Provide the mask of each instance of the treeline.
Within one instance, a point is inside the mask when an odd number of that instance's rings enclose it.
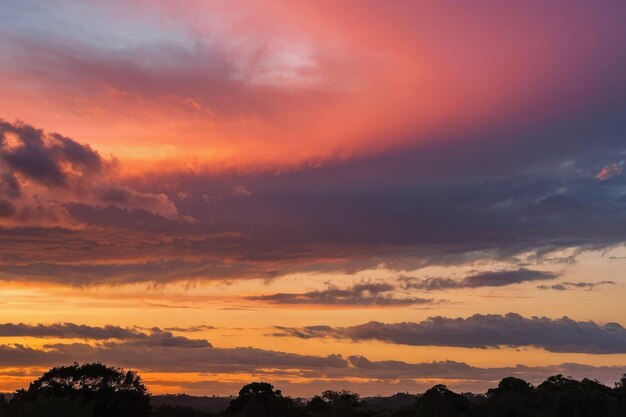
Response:
[[[560,375],[552,376],[536,387],[518,378],[508,377],[484,394],[456,393],[439,384],[420,395],[399,394],[391,397],[362,399],[356,392],[328,390],[309,400],[295,399],[284,396],[269,383],[255,382],[244,386],[224,411],[213,413],[185,406],[163,404],[153,407],[150,403],[150,395],[137,374],[99,364],[74,365],[54,368],[29,385],[28,389],[18,390],[8,402],[3,397],[0,402],[0,416],[5,417],[240,417],[497,417],[626,417],[626,375],[613,387],[608,387],[594,380],[584,379],[580,381]]]

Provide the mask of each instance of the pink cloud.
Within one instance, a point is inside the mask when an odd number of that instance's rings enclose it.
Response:
[[[617,77],[612,45],[620,38],[616,13],[545,5],[501,6],[483,2],[466,9],[442,4],[397,3],[394,7],[374,2],[288,2],[277,5],[252,0],[245,5],[191,1],[174,7],[168,2],[117,2],[108,3],[104,12],[91,3],[90,20],[109,14],[145,16],[137,21],[137,30],[160,26],[162,31],[144,43],[124,42],[125,48],[112,49],[95,41],[106,35],[91,28],[107,25],[85,23],[81,37],[62,39],[33,39],[25,36],[7,43],[10,49],[0,75],[11,81],[0,88],[0,114],[7,118],[16,117],[78,137],[88,138],[96,149],[111,151],[122,159],[182,159],[204,169],[221,165],[289,167],[368,155],[411,143],[482,132],[515,122],[522,114],[525,127],[593,104],[611,89]],[[125,22],[120,35],[133,33],[133,22]],[[45,66],[46,72],[32,70]]]
[[[609,179],[617,175],[621,174],[622,170],[622,166],[615,163],[612,163],[601,168],[595,176],[596,181],[604,181]]]

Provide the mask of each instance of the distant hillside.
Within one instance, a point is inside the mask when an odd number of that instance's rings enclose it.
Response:
[[[166,395],[156,395],[151,398],[151,404],[155,407],[163,405],[188,407],[199,410],[213,412],[220,412],[226,409],[234,397],[199,396],[195,396],[184,394],[168,394]],[[378,412],[385,410],[393,411],[413,405],[420,396],[406,393],[399,393],[386,397],[379,396],[373,397],[366,397],[362,399],[364,409],[366,409]]]
[[[384,397],[380,396],[362,398],[362,405],[364,409],[379,413],[385,411],[396,411],[400,409],[411,407],[419,397],[419,395],[404,393],[398,393],[391,396]]]
[[[185,394],[169,394],[165,395],[156,395],[151,397],[151,405],[157,407],[161,405],[180,406],[193,408],[199,410],[213,412],[220,412],[226,410],[233,397],[200,396],[193,396]]]

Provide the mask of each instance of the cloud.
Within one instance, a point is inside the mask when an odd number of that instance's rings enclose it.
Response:
[[[421,279],[406,277],[402,277],[400,280],[405,288],[409,289],[428,290],[426,291],[466,288],[493,287],[506,286],[531,281],[555,279],[558,275],[554,273],[550,272],[532,270],[525,268],[520,268],[516,270],[493,271],[483,272],[468,276],[460,280],[448,278],[431,278]]]
[[[128,345],[139,346],[179,347],[184,348],[211,347],[210,343],[202,339],[190,339],[185,337],[173,335],[170,331],[160,329],[156,327],[149,329],[149,333],[142,332],[132,328],[124,328],[112,325],[107,325],[100,327],[69,323],[43,324],[30,325],[22,323],[1,323],[0,328],[0,337],[23,337],[46,338],[58,338],[62,339],[73,338],[96,340],[126,340]]]
[[[112,206],[128,210],[141,210],[160,216],[173,219],[178,217],[177,209],[171,200],[163,194],[147,193],[139,192],[119,184],[115,178],[116,161],[104,159],[88,145],[79,143],[70,138],[54,133],[47,133],[21,122],[11,123],[0,119],[0,189],[4,198],[0,202],[0,219],[4,225],[18,224],[23,226],[76,227],[79,222],[71,215],[70,211],[73,205],[80,204],[101,208]]]
[[[501,346],[515,347],[534,346],[551,352],[570,353],[611,354],[626,353],[626,329],[617,323],[598,324],[592,321],[576,321],[566,317],[555,319],[540,317],[525,318],[517,314],[509,313],[505,315],[486,315],[476,314],[467,318],[431,317],[421,322],[383,323],[374,321],[360,325],[348,327],[313,326],[293,329],[284,327],[278,328],[277,336],[290,336],[302,338],[334,337],[356,341],[378,340],[389,343],[416,346],[446,346],[468,348],[497,348]]]
[[[583,251],[603,249],[623,244],[626,235],[623,175],[600,183],[588,175],[603,161],[621,151],[622,143],[616,139],[624,130],[622,111],[609,111],[593,123],[579,118],[563,127],[538,126],[531,139],[514,134],[508,142],[495,133],[479,147],[475,141],[427,142],[399,151],[289,171],[216,173],[196,172],[156,173],[130,178],[117,177],[106,167],[97,175],[97,165],[91,161],[96,173],[87,175],[83,167],[67,170],[69,162],[60,167],[66,186],[46,185],[2,164],[0,210],[3,232],[0,236],[0,280],[40,281],[72,285],[119,284],[144,281],[161,283],[179,280],[269,279],[297,272],[339,272],[349,274],[380,267],[402,273],[431,265],[456,265],[488,260],[519,265],[518,255],[541,263],[557,251],[570,250],[575,256]],[[244,198],[231,192],[241,183],[254,192]],[[451,286],[454,282],[433,280],[432,285]],[[590,131],[599,139],[589,147]],[[7,153],[21,140],[13,138]],[[544,149],[548,137],[555,148]],[[203,195],[219,196],[208,202]],[[179,221],[190,216],[195,222]]]
[[[215,330],[217,328],[216,327],[208,325],[196,325],[198,326],[180,327],[168,327],[164,328],[164,330],[174,332],[180,332],[184,333],[187,332],[199,332],[211,330]]]
[[[270,176],[247,176],[236,181],[249,183],[256,193],[245,198],[224,198],[211,204],[195,197],[177,201],[182,216],[190,216],[197,220],[192,224],[182,224],[142,211],[129,211],[113,207],[101,208],[77,205],[68,210],[70,214],[88,227],[79,230],[37,229],[37,221],[22,223],[21,228],[5,229],[0,236],[0,278],[85,285],[147,281],[158,282],[193,279],[269,279],[296,272],[336,272],[351,273],[379,267],[401,272],[432,265],[453,265],[481,260],[514,261],[520,253],[540,261],[556,251],[572,248],[574,253],[622,244],[626,235],[623,217],[626,213],[618,181],[597,182],[577,177],[566,181],[549,176],[465,183],[457,181],[428,185],[417,182],[387,187],[375,176],[390,172],[386,167],[370,166],[371,172],[353,175],[370,179],[365,187],[351,179],[351,172],[361,173],[361,167],[345,166],[345,171],[336,167]],[[201,197],[201,187],[229,188],[227,178],[207,176],[182,175],[175,178],[168,177],[142,179],[143,184],[124,184],[127,188],[152,190],[151,195],[166,187],[181,188]],[[430,283],[450,287],[458,283],[434,280]],[[49,242],[47,251],[40,251],[42,242]]]
[[[109,325],[98,327],[70,323],[44,324],[29,325],[22,323],[2,323],[0,326],[0,337],[44,337],[67,338],[102,339],[119,339],[136,338],[142,335],[132,329]]]
[[[13,345],[0,345],[0,366],[8,367],[23,366],[43,366],[69,360],[65,354],[61,352],[33,348],[20,344],[15,344]]]
[[[330,287],[324,290],[317,290],[304,293],[279,293],[264,295],[247,296],[246,299],[253,301],[260,301],[272,304],[303,305],[360,306],[401,306],[432,303],[433,299],[409,297],[400,298],[391,295],[396,289],[393,285],[385,283],[360,283],[345,289]]]
[[[620,366],[595,366],[571,363],[543,366],[476,367],[463,362],[451,361],[420,362],[415,363],[393,360],[373,361],[361,355],[343,357],[339,355],[318,356],[298,354],[247,347],[229,348],[207,347],[184,348],[172,346],[141,346],[125,343],[94,345],[74,343],[48,345],[42,348],[33,348],[22,345],[0,345],[0,366],[8,367],[19,366],[52,366],[61,363],[102,361],[110,365],[138,369],[142,372],[173,373],[196,373],[201,372],[205,375],[229,373],[236,379],[238,374],[254,375],[265,380],[288,379],[297,376],[300,380],[310,384],[320,380],[325,381],[326,386],[331,382],[356,380],[367,381],[369,385],[397,383],[401,381],[423,379],[432,385],[432,380],[473,383],[496,381],[507,376],[514,376],[535,382],[558,373],[580,377],[596,378],[605,381],[616,381],[624,371]]]
[[[208,150],[246,161],[253,159],[311,163],[338,155],[366,154],[400,143],[428,140],[434,130],[442,136],[468,131],[482,138],[475,125],[489,129],[511,125],[520,130],[545,118],[563,120],[563,115],[579,119],[622,99],[620,39],[622,5],[610,5],[583,16],[575,7],[523,5],[506,8],[485,2],[477,6],[484,22],[478,26],[474,18],[461,18],[450,13],[446,5],[434,4],[420,7],[409,3],[386,7],[372,3],[360,8],[349,2],[319,8],[307,3],[290,4],[278,9],[263,2],[248,1],[243,8],[209,3],[200,8],[192,4],[174,9],[162,2],[120,2],[95,3],[79,7],[65,0],[57,9],[41,1],[34,11],[19,1],[3,2],[5,52],[1,66],[11,82],[2,110],[36,115],[46,109],[47,117],[89,127],[115,144],[125,146],[138,131],[156,131],[165,143],[189,144],[188,155]],[[542,10],[559,11],[562,23],[556,28]],[[418,103],[405,91],[420,91],[423,102]],[[453,63],[461,60],[468,66],[461,73]],[[119,21],[115,31],[106,25],[113,17]],[[418,40],[427,36],[430,42],[426,49]],[[461,41],[481,47],[458,48]],[[53,100],[56,105],[54,113],[45,108]],[[206,144],[206,132],[213,132],[211,144]],[[513,124],[522,115],[527,124]],[[561,147],[550,143],[545,152]],[[292,140],[295,127],[301,140]],[[385,101],[385,111],[380,110],[380,97]],[[140,12],[142,20],[130,18]],[[472,103],[458,97],[473,97]],[[589,33],[578,30],[584,24]]]
[[[81,343],[65,344],[48,344],[42,350],[49,354],[83,362],[90,361],[96,358],[108,363],[158,372],[258,372],[265,368],[322,370],[326,368],[346,368],[349,362],[337,355],[330,355],[326,357],[296,354],[248,347],[220,348],[209,345],[201,346],[153,345],[139,345],[133,342],[107,343],[99,345],[93,345]]]
[[[158,328],[153,328],[149,334],[140,334],[140,337],[132,338],[125,342],[125,346],[150,347],[171,347],[187,349],[204,348],[209,348],[213,346],[206,340],[202,339],[191,339],[186,337],[173,335],[170,331],[165,331]],[[105,346],[115,347],[119,344],[116,342],[104,342]]]
[[[576,289],[582,289],[593,290],[598,287],[610,285],[608,286],[616,285],[616,281],[610,281],[606,281],[592,282],[564,282],[551,285],[541,285],[537,286],[538,289],[545,290],[553,290],[564,291]]]
[[[622,170],[621,164],[612,163],[601,168],[597,173],[594,178],[598,181],[604,181],[609,179],[617,175],[621,174]]]
[[[65,283],[70,285],[196,279],[266,279],[296,272],[354,272],[380,267],[403,272],[430,265],[458,264],[481,260],[510,261],[522,253],[539,259],[556,251],[602,249],[625,243],[624,176],[598,182],[593,175],[624,151],[624,96],[620,43],[622,4],[582,16],[577,8],[557,7],[563,24],[556,26],[536,6],[520,5],[513,9],[486,4],[478,6],[489,18],[486,26],[450,13],[445,5],[433,5],[418,14],[414,5],[354,7],[348,3],[314,9],[300,3],[279,9],[256,1],[243,13],[228,6],[182,7],[116,1],[86,6],[51,7],[43,2],[34,11],[15,0],[0,5],[5,24],[1,29],[4,49],[0,70],[7,81],[0,89],[0,112],[10,119],[18,115],[40,125],[69,129],[94,145],[119,150],[122,163],[136,177],[115,176],[114,160],[104,158],[91,147],[61,135],[42,132],[25,124],[3,122],[0,179],[0,225],[12,229],[1,243],[0,278]],[[460,37],[481,49],[458,48]],[[415,42],[426,34],[433,43],[427,48]],[[197,221],[190,228],[178,223],[188,215]],[[216,238],[217,233],[238,233],[239,238]],[[419,107],[408,91],[421,91]],[[108,23],[113,16],[121,23],[112,31]],[[36,230],[60,226],[78,231]],[[457,61],[465,62],[469,71],[458,71]],[[53,243],[40,250],[42,238]],[[590,32],[580,33],[581,21]],[[450,280],[431,284],[454,285]],[[143,19],[130,19],[140,11]]]

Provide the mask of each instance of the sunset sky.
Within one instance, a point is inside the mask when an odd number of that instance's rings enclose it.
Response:
[[[0,393],[22,387],[53,365],[97,361],[139,371],[152,393],[235,394],[244,383],[265,380],[292,396],[310,396],[326,389],[350,389],[365,395],[420,392],[439,382],[456,390],[481,392],[509,374],[535,383],[555,374],[594,378],[611,385],[626,371],[626,85],[626,1],[456,1],[206,0],[2,0],[0,6]]]

